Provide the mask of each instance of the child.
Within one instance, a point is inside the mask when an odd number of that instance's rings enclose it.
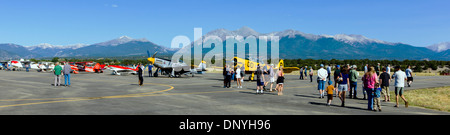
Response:
[[[378,83],[375,84],[374,99],[374,111],[376,111],[378,107],[378,111],[382,112],[381,111],[381,107],[380,102],[381,93],[382,89],[380,88],[380,84]]]
[[[331,101],[333,98],[333,92],[335,88],[334,87],[332,84],[333,84],[331,80],[328,81],[329,86],[326,88],[328,100],[327,98],[327,106],[330,106],[331,105]]]

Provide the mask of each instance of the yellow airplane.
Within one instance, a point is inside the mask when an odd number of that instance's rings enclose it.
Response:
[[[247,59],[243,59],[238,57],[234,57],[233,60],[235,64],[234,67],[235,69],[237,66],[242,67],[245,62],[245,74],[251,74],[251,76],[249,76],[249,80],[253,80],[254,79],[254,75],[257,69],[258,62],[255,62]],[[285,67],[282,59],[280,59],[279,64],[272,68],[275,69],[279,69],[280,66],[284,67],[283,68],[284,73],[290,73],[293,71],[301,70],[297,67]],[[266,67],[270,64],[260,64],[261,67]]]

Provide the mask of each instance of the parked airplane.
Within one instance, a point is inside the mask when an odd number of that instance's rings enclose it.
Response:
[[[71,68],[75,74],[79,74],[77,73],[82,72],[99,73],[103,73],[103,72],[105,65],[100,65],[99,63],[95,63],[91,61],[89,62],[69,62],[71,67]],[[64,63],[63,61],[62,63]]]
[[[135,69],[127,67],[120,66],[116,65],[109,65],[108,68],[113,71],[112,74],[115,75],[126,75],[123,73],[131,74],[135,74],[133,75],[137,74],[138,68],[138,67]]]
[[[30,68],[33,69],[37,70],[39,72],[51,71],[53,70],[55,65],[54,64],[53,62],[42,62],[34,63],[36,62],[31,62],[30,64]]]
[[[243,59],[238,57],[234,57],[233,60],[234,64],[234,68],[235,68],[239,65],[241,67],[245,67],[245,74],[251,74],[251,76],[249,76],[249,80],[254,80],[255,73],[257,69],[257,65],[259,64],[263,69],[267,69],[268,64],[260,63],[247,59]],[[281,59],[280,59],[278,64],[274,67],[272,68],[275,70],[279,68],[281,65],[283,68],[283,72],[286,73],[291,73],[292,71],[301,70],[297,67],[285,67],[284,65],[284,61]],[[245,62],[245,66],[244,65]]]
[[[153,55],[152,57],[147,49],[148,58],[149,57],[147,60],[157,68],[157,69],[153,76],[156,77],[158,76],[158,72],[161,71],[161,73],[162,73],[169,76],[170,77],[181,77],[182,74],[186,75],[191,74],[192,78],[193,77],[195,76],[193,75],[199,71],[206,71],[206,63],[202,63],[205,61],[201,61],[203,62],[199,64],[198,68],[190,68],[194,66],[190,65],[188,65],[185,63],[180,61],[178,62],[173,62],[170,60],[161,58],[157,58],[155,57],[157,53],[156,51]]]

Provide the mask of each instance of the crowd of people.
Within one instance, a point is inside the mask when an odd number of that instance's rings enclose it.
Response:
[[[385,68],[378,63],[376,66],[369,66],[367,63],[364,67],[364,73],[361,77],[362,85],[362,90],[363,100],[367,100],[367,110],[381,111],[381,101],[390,102],[390,84],[393,80],[395,83],[395,89],[396,103],[395,107],[399,107],[398,101],[400,97],[405,103],[405,107],[408,107],[408,102],[403,94],[406,80],[409,88],[413,80],[411,66],[409,66],[403,72],[399,66],[395,66],[395,72],[391,75],[391,66],[386,64]],[[336,65],[334,72],[333,74],[330,66],[325,67],[322,63],[317,71],[317,89],[319,93],[319,98],[323,98],[327,95],[327,105],[330,106],[334,96],[337,97],[342,101],[340,106],[345,107],[345,101],[347,97],[351,99],[358,99],[358,88],[357,90],[358,83],[358,79],[360,76],[356,65]],[[278,95],[283,95],[284,77],[283,67],[279,67],[278,71],[274,71],[274,65],[267,65],[267,67],[258,66],[255,72],[256,78],[256,95],[264,94],[264,91],[273,92],[273,83],[277,82],[274,90],[278,91]],[[245,74],[245,68],[238,66],[234,70],[232,66],[226,65],[223,70],[224,82],[224,88],[231,88],[231,82],[236,81],[236,88],[242,88]],[[309,76],[309,80],[312,84],[313,80],[314,71],[311,66],[305,66],[300,69],[300,80],[308,80],[308,74]],[[270,83],[270,88],[266,90],[266,88]],[[332,74],[334,78],[330,78]],[[380,100],[383,96],[384,100]]]
[[[257,68],[257,70],[253,73],[256,77],[256,93],[257,95],[264,94],[264,91],[269,92],[278,91],[278,95],[283,95],[283,94],[284,72],[282,67],[279,68],[277,72],[275,72],[274,65],[272,64],[265,66],[260,66],[258,63]],[[236,88],[243,88],[244,78],[245,75],[246,77],[245,71],[245,67],[237,66],[234,69],[233,67],[229,65],[225,65],[223,69],[223,75],[224,79],[223,83],[224,83],[223,87],[226,88],[231,88],[231,82],[236,82]],[[276,84],[275,88],[273,88],[274,84],[275,82]],[[267,89],[266,86],[270,86]]]

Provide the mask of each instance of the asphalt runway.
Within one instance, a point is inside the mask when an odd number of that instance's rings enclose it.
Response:
[[[412,106],[405,108],[403,104],[398,108],[394,107],[396,101],[382,102],[382,112],[367,111],[367,100],[357,99],[346,99],[346,107],[340,107],[341,101],[336,96],[332,102],[332,106],[326,106],[326,98],[320,100],[315,80],[311,83],[307,80],[298,80],[298,76],[290,75],[286,76],[284,95],[279,97],[276,92],[267,92],[263,95],[256,95],[256,82],[244,82],[244,88],[236,88],[236,83],[232,81],[232,88],[223,88],[223,78],[221,74],[209,73],[192,77],[173,78],[161,77],[156,78],[144,77],[144,86],[138,86],[138,77],[133,75],[125,76],[118,76],[110,75],[110,71],[100,74],[93,73],[71,74],[72,87],[53,87],[54,77],[52,73],[20,72],[7,71],[1,70],[0,75],[0,114],[7,115],[64,115],[68,114],[81,115],[175,115],[181,114],[186,115],[406,115],[414,115],[419,114],[436,115],[440,114],[449,115],[450,113]],[[404,87],[408,90],[431,87],[450,86],[450,76],[416,76],[412,87]],[[358,81],[358,97],[362,99],[361,81]],[[392,83],[390,89],[394,90]],[[64,85],[64,77],[61,81]]]

